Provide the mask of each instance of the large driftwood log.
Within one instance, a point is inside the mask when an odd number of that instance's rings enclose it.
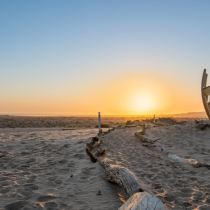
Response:
[[[136,193],[127,200],[118,210],[164,210],[165,208],[163,203],[156,197],[149,194],[145,192],[141,193]]]
[[[135,176],[132,172],[127,169],[123,167],[111,165],[104,161],[99,160],[99,158],[98,158],[100,165],[104,168],[105,176],[105,177],[108,181],[113,182],[118,184],[122,187],[129,196],[131,196],[137,192],[143,192],[143,191],[140,185]]]
[[[86,148],[86,152],[92,161],[95,162],[98,160],[99,164],[104,168],[105,176],[106,180],[112,182],[119,184],[123,188],[130,198],[128,200],[119,210],[144,210],[148,209],[155,210],[165,210],[163,203],[156,197],[151,195],[147,193],[139,193],[144,191],[141,187],[134,174],[126,168],[118,166],[111,165],[107,162],[101,160],[101,158],[97,156],[105,153],[105,150],[104,150],[100,148],[93,154],[91,152],[89,148]],[[92,139],[91,143],[86,145],[92,148],[95,144],[96,138],[92,138]]]
[[[123,187],[123,188],[130,198],[118,209],[121,210],[150,210],[148,209],[155,210],[165,210],[164,205],[161,200],[156,197],[144,192],[140,185],[135,176],[131,171],[126,168],[118,166],[111,165],[104,161],[99,160],[98,158],[100,165],[104,168],[105,172],[105,176],[108,181],[116,183]]]

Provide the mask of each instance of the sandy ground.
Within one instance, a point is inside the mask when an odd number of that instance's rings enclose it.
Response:
[[[97,134],[97,129],[80,129],[63,131],[59,128],[20,128],[12,129],[10,128],[0,129],[0,209],[12,210],[45,209],[49,210],[60,209],[74,209],[79,210],[86,209],[117,210],[127,198],[126,194],[120,186],[106,181],[103,177],[103,168],[97,163],[92,163],[89,159],[85,152],[86,147],[85,143],[89,142],[91,138]],[[128,168],[134,173],[144,190],[160,198],[165,205],[166,209],[210,209],[210,170],[203,167],[199,168],[195,168],[187,164],[170,159],[162,152],[158,148],[152,147],[143,147],[141,141],[133,134],[141,129],[139,126],[132,128],[116,129],[103,137],[103,142],[100,148],[106,149],[106,154],[102,158],[112,164],[119,165]],[[152,127],[146,130],[147,133],[159,138],[158,142],[170,153],[175,154],[183,158],[192,158],[197,160],[202,163],[208,163],[210,158],[210,129],[202,130],[195,128],[196,124],[192,123],[186,123],[167,126]],[[102,195],[96,195],[100,189]]]
[[[26,116],[18,116],[0,115],[0,128],[62,128],[93,128],[98,125],[98,120],[97,116],[95,117],[56,117],[32,116],[34,117]],[[136,117],[102,117],[102,124],[105,124],[110,126],[110,127],[124,124],[127,120],[131,120],[140,119]]]
[[[123,204],[119,198],[118,193],[123,194],[122,190],[118,185],[110,183],[103,179],[103,171],[100,165],[91,162],[85,152],[85,144],[89,139],[97,134],[97,129],[84,129],[73,131],[50,130],[48,131],[41,129],[27,129],[17,132],[16,129],[10,130],[1,129],[0,134],[0,209],[14,210],[23,209],[74,209],[78,210],[87,209],[117,209]],[[96,195],[100,189],[102,195]]]
[[[119,165],[128,168],[134,173],[144,190],[160,198],[165,205],[166,209],[210,209],[210,170],[204,167],[199,168],[195,168],[187,164],[179,162],[169,158],[161,151],[155,147],[144,147],[138,138],[133,134],[137,131],[141,130],[141,128],[136,127],[134,128],[118,129],[106,135],[103,139],[102,149],[106,149],[106,155],[104,159],[110,163],[115,165]],[[197,130],[194,123],[189,124],[155,127],[154,127],[147,130],[146,132],[160,139],[158,142],[170,153],[180,156],[178,157],[195,159],[202,163],[208,163],[210,159],[210,129],[206,130]]]

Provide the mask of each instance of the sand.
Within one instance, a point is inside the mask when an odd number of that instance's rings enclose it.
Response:
[[[85,152],[85,143],[93,136],[97,135],[97,129],[84,129],[73,131],[68,131],[54,130],[44,131],[36,129],[26,129],[20,132],[2,129],[0,132],[0,207],[10,210],[15,209],[77,209],[107,209],[108,205],[112,209],[116,209],[121,206],[122,202],[119,198],[118,193],[123,194],[122,189],[117,185],[110,183],[103,179],[103,169],[97,164],[93,164],[89,159]],[[96,195],[100,189],[102,195]]]
[[[134,128],[118,129],[111,133],[106,135],[103,139],[103,144],[102,148],[106,149],[106,156],[104,159],[111,164],[120,165],[127,168],[133,172],[137,178],[145,192],[151,193],[161,199],[164,204],[166,209],[210,209],[210,170],[203,167],[199,168],[195,168],[187,164],[179,162],[169,158],[161,151],[155,147],[143,147],[141,141],[133,134],[137,131],[141,130],[141,128],[136,127]],[[195,128],[194,122],[189,124],[155,127],[146,130],[146,132],[161,139],[158,141],[169,153],[178,155],[179,157],[196,159],[202,163],[207,163],[210,159],[210,129],[202,131]]]
[[[87,129],[89,128],[62,131],[62,128],[20,128],[12,129],[10,128],[0,129],[0,209],[12,210],[16,209],[74,209],[78,210],[87,209],[114,209],[118,209],[128,197],[120,186],[106,181],[103,177],[103,168],[97,163],[92,163],[85,152],[86,147],[85,143],[89,142],[91,138],[97,134],[97,129]],[[151,147],[143,147],[141,142],[134,134],[142,128],[134,127],[132,128],[116,129],[111,133],[104,135],[101,147],[106,150],[106,154],[101,158],[112,164],[126,167],[134,173],[145,192],[148,192],[160,198],[164,204],[166,209],[210,209],[210,170],[203,167],[199,168],[195,168],[187,164],[179,162],[169,158],[157,148]],[[202,130],[195,129],[196,124],[192,123],[187,123],[183,124],[169,125],[149,128],[146,132],[161,139],[157,141],[170,153],[175,154],[183,158],[192,158],[204,163],[208,163],[210,158],[210,129]],[[102,195],[96,195],[100,189]]]

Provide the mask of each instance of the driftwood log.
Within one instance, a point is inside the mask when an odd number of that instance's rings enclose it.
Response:
[[[119,184],[125,191],[129,196],[129,197],[136,193],[137,192],[143,192],[143,191],[140,185],[135,176],[131,171],[126,168],[118,166],[111,165],[108,163],[104,161],[99,160],[99,164],[104,168],[105,176],[106,180],[112,182]]]
[[[94,139],[95,141],[97,140],[92,138],[92,144],[88,146],[90,146],[90,148],[86,148],[86,152],[90,158],[92,162],[94,162],[98,161],[101,166],[103,167],[105,175],[105,179],[108,181],[116,183],[120,185],[125,191],[130,198],[121,206],[119,210],[150,210],[148,209],[155,210],[165,210],[164,206],[161,200],[160,200],[156,197],[144,192],[135,176],[129,169],[116,165],[111,165],[107,162],[106,161],[102,161],[100,157],[97,156],[104,154],[105,152],[106,151],[100,148],[94,153],[91,152],[92,146],[94,146]]]
[[[93,137],[90,143],[86,143],[87,147],[91,148],[91,149],[97,146],[99,146],[101,142],[100,138],[97,137]],[[97,143],[96,142],[97,142]],[[96,144],[95,143],[96,143]]]
[[[194,159],[187,159],[176,156],[178,155],[172,154],[171,154],[163,148],[163,146],[159,144],[154,144],[155,142],[156,141],[160,139],[152,140],[149,139],[144,137],[143,135],[145,134],[146,129],[144,129],[144,132],[140,131],[141,132],[136,132],[135,135],[144,143],[141,145],[146,146],[148,146],[157,147],[168,156],[168,157],[181,162],[186,163],[190,165],[191,165],[196,168],[201,167],[203,166],[208,168],[209,169],[210,169],[210,165],[208,164],[203,164]],[[142,134],[143,132],[144,134]]]
[[[137,132],[135,132],[135,135],[144,143],[148,143],[152,144],[156,142],[158,139],[159,141],[159,138],[155,139],[149,139],[143,136],[145,134],[145,132],[145,128],[143,133],[144,133],[144,134],[142,134],[140,133],[143,131]]]
[[[181,162],[186,163],[190,165],[191,165],[196,168],[204,166],[203,165],[203,164],[194,159],[187,159],[176,156],[178,155],[168,153],[160,144],[153,144],[147,143],[143,143],[143,146],[149,146],[161,148],[159,149],[164,152],[168,157]]]
[[[94,162],[96,162],[98,158],[96,158],[100,155],[104,154],[105,152],[106,151],[100,148],[93,154],[91,153],[90,149],[86,148],[86,152],[88,156],[89,156],[91,161]]]
[[[98,161],[103,168],[104,168],[105,176],[106,180],[112,182],[119,184],[123,188],[130,198],[118,209],[121,210],[150,210],[148,209],[155,210],[165,210],[165,209],[164,205],[160,199],[148,193],[144,192],[135,176],[131,171],[126,168],[118,166],[111,165],[108,163],[98,158]]]
[[[149,193],[144,192],[142,193],[136,193],[127,200],[119,209],[120,210],[164,210],[164,204],[156,197],[149,194]]]
[[[108,181],[116,183],[120,185],[125,191],[130,198],[118,209],[121,210],[150,210],[148,209],[155,210],[165,210],[164,204],[163,204],[161,200],[156,197],[151,195],[151,194],[144,192],[136,178],[134,174],[128,169],[123,167],[111,165],[107,162],[106,161],[102,161],[101,158],[97,157],[98,156],[93,155],[98,161],[100,165],[104,168],[105,178]]]
[[[196,128],[202,130],[206,130],[206,128],[210,128],[210,124],[208,123],[198,123],[200,122],[196,123],[197,124]]]
[[[145,124],[142,125],[142,130],[140,132],[141,135],[144,135],[145,133],[146,128],[145,130]]]

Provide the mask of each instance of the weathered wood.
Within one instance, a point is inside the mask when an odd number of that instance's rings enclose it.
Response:
[[[141,135],[145,135],[145,124],[143,124],[142,129],[140,132]]]
[[[100,157],[97,157],[100,155],[105,153],[105,150],[104,150],[100,148],[93,154],[91,152],[87,147],[86,152],[92,161],[95,162],[98,160],[99,164],[104,168],[105,176],[106,180],[112,182],[119,184],[123,188],[130,198],[126,202],[119,210],[144,210],[148,209],[165,210],[164,206],[160,200],[158,198],[147,193],[141,193],[143,194],[139,193],[144,191],[143,190],[134,174],[128,169],[117,165],[111,165],[107,162],[106,161],[102,161]],[[92,144],[94,145],[96,140],[97,139],[92,139]]]
[[[95,158],[96,157],[98,157],[100,155],[105,154],[105,150],[100,148],[94,153]]]
[[[96,158],[100,155],[104,154],[105,152],[106,151],[100,148],[93,154],[91,153],[90,149],[86,148],[86,152],[88,156],[89,156],[91,161],[94,162],[96,162],[98,158]]]
[[[208,123],[198,123],[196,127],[197,129],[204,130],[209,127],[210,129],[210,124]]]
[[[187,159],[176,156],[178,155],[173,154],[169,154],[168,157],[179,161],[185,163],[186,163],[193,166],[193,167],[198,168],[203,166],[202,163],[201,163],[194,159]]]
[[[140,193],[136,193],[127,200],[118,210],[165,210],[164,204],[163,204],[161,200],[154,196],[153,196],[148,193],[144,192]]]
[[[207,91],[206,93],[205,91],[207,80],[208,73],[207,75],[206,73],[206,69],[204,69],[202,78],[201,87],[201,94],[204,107],[207,115],[210,120],[210,110],[208,105],[207,96],[209,93],[208,94],[208,89],[206,89]]]
[[[101,142],[100,140],[100,138],[97,137],[93,137],[90,143],[86,143],[87,147],[91,148],[91,149],[97,146],[99,146]],[[97,142],[97,143],[96,142]],[[95,143],[96,143],[96,144]]]
[[[200,121],[198,121],[195,119],[194,119],[196,124],[200,123],[198,122]]]
[[[88,156],[89,156],[91,161],[94,162],[98,161],[97,160],[96,156],[95,158],[94,156],[88,148],[86,148],[86,152]]]
[[[154,140],[150,140],[144,137],[141,133],[142,132],[135,132],[135,135],[144,143],[141,145],[146,146],[148,146],[157,147],[163,152],[170,158],[177,160],[181,162],[186,163],[190,165],[191,165],[196,168],[204,166],[203,165],[204,164],[202,164],[194,159],[186,159],[176,156],[178,155],[172,154],[171,154],[163,148],[163,146],[159,144],[153,144],[159,139]],[[207,167],[208,169],[208,164],[207,166],[204,167]],[[144,129],[144,133],[145,135],[145,131]]]
[[[143,142],[148,142],[148,139],[146,137],[142,136],[143,135],[139,132],[135,132],[135,135]]]
[[[100,112],[98,112],[98,123],[99,133],[102,132],[101,127],[101,121]]]
[[[203,165],[203,164],[194,159],[187,159],[176,156],[178,155],[168,153],[160,144],[159,144],[143,143],[143,146],[146,146],[159,147],[161,151],[162,151],[170,158],[175,159],[173,160],[178,160],[180,162],[186,163],[190,165],[191,165],[196,168],[204,166]],[[207,167],[206,165],[205,167]]]
[[[140,125],[124,125],[124,128],[131,128],[139,126]]]
[[[123,188],[130,198],[118,209],[121,210],[150,210],[148,209],[155,210],[165,210],[164,205],[161,200],[160,200],[156,197],[144,192],[136,178],[134,174],[126,168],[118,166],[111,165],[108,163],[104,161],[99,160],[100,158],[98,159],[100,164],[104,169],[105,171],[105,178],[109,181],[116,183],[123,187]]]
[[[130,197],[131,196],[137,192],[143,192],[143,191],[140,185],[135,176],[131,171],[126,168],[118,166],[111,165],[104,161],[101,161],[99,157],[98,160],[100,164],[104,169],[105,175],[105,177],[108,181],[116,183],[120,185]]]
[[[161,139],[159,138],[152,140],[145,137],[140,133],[142,132],[135,132],[135,135],[144,143],[148,143],[152,144],[158,140]],[[144,132],[145,134],[145,131]]]
[[[146,146],[159,147],[161,151],[163,151],[168,157],[169,153],[159,144],[145,143],[141,144],[144,146]]]
[[[209,86],[205,88],[203,88],[203,94],[208,95],[210,95],[210,86]]]

